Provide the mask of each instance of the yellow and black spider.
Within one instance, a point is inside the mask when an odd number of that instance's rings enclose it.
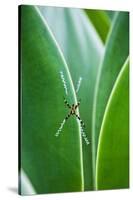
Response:
[[[78,120],[79,120],[82,127],[84,128],[85,126],[84,122],[83,122],[79,116],[77,115],[76,110],[79,106],[81,101],[80,99],[79,101],[76,105],[74,104],[70,105],[64,97],[64,102],[65,104],[70,110],[69,114],[65,117],[65,120],[68,120],[69,117],[73,115],[75,115]]]

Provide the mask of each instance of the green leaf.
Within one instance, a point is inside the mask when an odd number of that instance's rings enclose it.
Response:
[[[21,165],[31,181],[31,182],[37,193],[44,193],[82,191],[84,188],[83,172],[82,151],[81,135],[78,121],[72,116],[65,124],[59,137],[55,137],[57,130],[69,111],[64,105],[64,99],[63,101],[64,91],[63,84],[60,77],[60,71],[62,71],[66,80],[69,95],[68,100],[72,103],[77,103],[74,89],[70,74],[62,53],[46,22],[42,17],[38,9],[32,6],[21,6],[21,20],[20,18],[21,26],[21,71],[22,75],[21,79],[22,85],[22,115],[21,146]]]
[[[111,24],[111,23],[110,19],[105,11],[101,10],[97,10],[85,9],[85,13],[86,13],[89,19],[90,21],[91,19],[91,21],[94,26],[100,37],[104,44],[105,42],[107,37]]]
[[[105,11],[108,16],[110,19],[112,21],[115,15],[115,13],[118,11],[107,10]]]
[[[127,60],[125,64],[121,70],[111,93],[106,109],[100,133],[98,149],[97,166],[97,172],[96,176],[97,182],[97,189],[106,189],[129,188],[129,60]]]
[[[80,110],[80,116],[86,125],[85,132],[90,142],[88,146],[82,138],[83,144],[83,152],[84,164],[83,162],[84,170],[84,180],[85,190],[93,190],[92,163],[92,151],[91,149],[93,145],[91,141],[92,127],[92,109],[95,83],[100,61],[104,51],[104,47],[102,43],[100,38],[91,22],[87,18],[82,9],[62,8],[43,7],[39,7],[43,16],[47,21],[61,48],[65,57],[67,63],[70,71],[75,88],[75,91],[80,76],[82,79],[81,86],[77,95],[78,99],[81,99]]]
[[[96,85],[95,91],[95,95],[93,107],[93,138],[92,136],[93,142],[93,150],[92,148],[93,156],[93,170],[95,173],[95,164],[97,151],[97,147],[100,130],[107,102],[117,77],[129,53],[129,16],[128,12],[121,12],[117,13],[114,19],[111,30],[109,34],[104,57],[99,73]]]

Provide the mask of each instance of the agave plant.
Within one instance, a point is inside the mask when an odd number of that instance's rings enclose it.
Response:
[[[19,10],[20,12],[20,44],[21,100],[21,141],[20,164],[21,168],[20,175],[20,194],[49,193],[83,191],[106,189],[128,188],[129,182],[129,152],[128,148],[129,136],[129,41],[129,13],[125,12],[64,8],[33,6],[21,6]],[[71,116],[61,131],[59,137],[54,136],[64,118],[68,112],[64,105],[64,88],[59,75],[62,71],[68,90],[67,101],[75,105],[81,99],[80,105],[76,110],[84,122],[86,136],[89,141],[88,146],[82,136],[82,131],[79,120]],[[82,83],[77,94],[76,87],[79,77],[82,77]]]

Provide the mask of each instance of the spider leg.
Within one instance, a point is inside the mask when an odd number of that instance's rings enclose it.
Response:
[[[69,113],[65,118],[65,120],[69,120],[68,119],[71,115],[71,113]]]
[[[84,139],[87,145],[91,144],[90,143],[87,137],[87,136],[84,131],[85,125],[84,123],[76,113],[75,114],[76,116],[80,122],[81,128],[81,132],[82,136]]]
[[[71,107],[65,98],[64,97],[64,102],[66,106],[70,109]]]
[[[78,106],[79,108],[79,106],[81,102],[81,100],[79,100],[79,101],[75,106],[75,110]]]
[[[75,115],[80,122],[81,126],[84,128],[85,128],[85,124],[84,123],[81,119],[76,113]]]

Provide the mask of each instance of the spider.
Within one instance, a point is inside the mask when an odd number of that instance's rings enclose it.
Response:
[[[70,105],[64,97],[64,102],[66,106],[70,109],[69,114],[64,118],[63,122],[62,122],[60,127],[56,133],[55,136],[58,137],[60,133],[61,132],[63,127],[65,123],[69,118],[71,116],[75,115],[76,117],[80,122],[81,128],[81,132],[84,139],[87,145],[89,144],[89,142],[85,133],[83,129],[85,128],[85,124],[84,123],[78,115],[77,116],[76,109],[79,107],[81,100],[75,105],[75,104]]]
[[[72,104],[70,107],[70,105],[64,97],[64,102],[65,104],[70,110],[69,114],[65,117],[65,121],[66,119],[67,121],[70,116],[75,115],[76,117],[80,122],[82,127],[84,128],[85,126],[84,122],[81,120],[81,118],[77,115],[76,110],[80,105],[81,100],[79,100],[79,102],[75,105],[76,104]]]

